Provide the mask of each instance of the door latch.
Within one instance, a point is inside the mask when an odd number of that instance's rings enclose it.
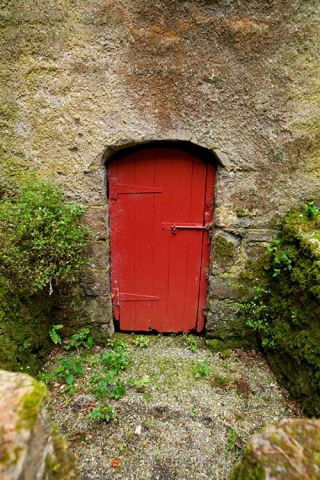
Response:
[[[207,230],[207,226],[205,226],[195,223],[177,224],[173,224],[170,222],[166,222],[162,223],[162,230],[171,230],[172,234],[176,234],[178,230]]]

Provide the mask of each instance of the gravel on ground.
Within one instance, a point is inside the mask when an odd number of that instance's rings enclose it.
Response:
[[[297,409],[289,402],[286,392],[280,387],[262,355],[254,351],[235,350],[213,354],[206,348],[204,339],[191,336],[142,336],[121,334],[119,342],[127,345],[129,366],[118,374],[126,386],[126,394],[121,399],[97,398],[93,392],[92,376],[104,376],[100,358],[103,353],[110,351],[110,347],[97,346],[74,354],[82,360],[83,374],[75,380],[75,392],[73,396],[67,394],[68,386],[56,380],[50,383],[51,397],[48,407],[52,417],[69,443],[76,457],[82,480],[106,480],[110,479],[133,480],[177,480],[208,479],[221,480],[228,479],[235,463],[240,460],[248,438],[255,432],[267,424],[277,422],[286,417],[297,416]],[[89,419],[92,409],[107,404],[118,413],[109,422]],[[66,357],[69,353],[59,351],[46,366],[47,371],[54,371],[62,356]]]

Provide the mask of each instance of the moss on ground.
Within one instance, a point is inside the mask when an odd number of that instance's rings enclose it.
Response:
[[[225,351],[229,349],[240,348],[248,347],[248,345],[244,339],[242,338],[232,338],[224,340],[216,339],[210,339],[206,340],[206,344],[209,350],[213,353],[215,353]]]

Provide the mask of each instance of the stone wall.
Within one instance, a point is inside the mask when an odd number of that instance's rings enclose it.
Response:
[[[45,385],[24,374],[0,371],[0,476],[2,480],[78,480],[80,477],[75,467],[75,460],[73,454],[68,450],[65,442],[52,424],[43,407],[43,403],[46,396],[46,390]]]
[[[320,439],[319,434],[320,421],[315,419],[286,419],[275,425],[269,425],[254,435],[250,438],[244,453],[244,457],[242,463],[235,468],[231,476],[231,480],[259,480],[263,479],[276,480],[299,479],[315,479],[319,478],[320,467],[319,452],[319,443]]]
[[[127,146],[155,140],[178,140],[189,141],[216,152],[219,162],[216,185],[213,243],[209,280],[207,333],[212,337],[221,338],[234,335],[237,326],[232,324],[234,303],[240,294],[231,284],[245,267],[247,258],[255,258],[274,233],[275,220],[304,198],[316,196],[319,190],[320,113],[319,68],[320,13],[317,0],[163,0],[156,2],[141,0],[57,0],[3,0],[0,15],[1,42],[0,51],[0,185],[12,188],[29,172],[59,180],[71,200],[82,201],[88,206],[87,221],[94,229],[95,237],[90,247],[92,263],[85,276],[82,287],[73,293],[72,299],[61,299],[63,323],[68,324],[70,305],[76,308],[77,318],[72,322],[93,323],[102,331],[111,332],[113,328],[109,287],[108,237],[105,162],[112,152]]]

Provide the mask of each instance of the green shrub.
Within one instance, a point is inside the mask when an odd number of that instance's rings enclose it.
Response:
[[[27,296],[15,294],[11,292],[7,281],[5,277],[0,274],[0,368],[12,371],[24,371],[36,375],[40,365],[45,361],[47,351],[51,348],[52,343],[48,335],[51,319],[50,313],[53,306],[53,298],[47,295]]]
[[[57,185],[50,182],[40,181],[33,183],[27,183],[21,187],[20,195],[14,200],[4,197],[0,203],[0,368],[16,371],[20,370],[35,374],[46,355],[51,343],[48,333],[53,323],[52,309],[53,309],[56,286],[58,282],[73,283],[84,263],[82,252],[88,236],[87,230],[79,223],[84,208],[79,205],[66,203],[64,194]]]
[[[0,272],[7,278],[10,288],[13,292],[31,294],[37,293],[45,288],[51,289],[55,283],[63,281],[72,282],[83,265],[82,251],[87,239],[87,230],[79,224],[79,220],[84,211],[82,206],[74,203],[66,204],[64,195],[58,186],[49,182],[41,181],[36,183],[27,183],[21,187],[21,194],[18,200],[4,199],[0,204]]]
[[[248,305],[247,313],[247,324],[258,332],[272,367],[281,376],[284,383],[291,391],[295,397],[299,398],[303,403],[304,411],[311,415],[320,416],[320,214],[316,205],[312,201],[301,209],[290,212],[284,220],[281,226],[278,237],[267,251],[269,260],[262,285],[256,289],[256,294]]]

